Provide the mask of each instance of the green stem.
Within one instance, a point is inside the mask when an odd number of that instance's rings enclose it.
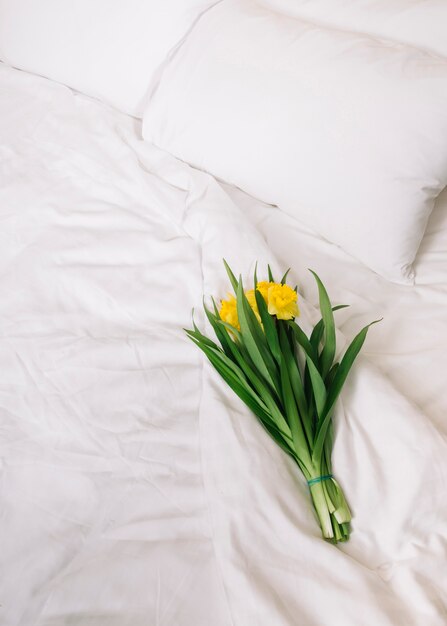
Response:
[[[310,486],[310,490],[313,503],[321,528],[323,537],[335,543],[339,541],[346,541],[349,537],[350,532],[349,523],[351,520],[351,514],[342,490],[334,478],[323,482],[314,483]]]
[[[326,539],[334,539],[334,534],[331,521],[331,517],[323,488],[323,485],[320,481],[319,483],[315,483],[310,486],[310,490],[314,507],[320,524],[323,536]]]

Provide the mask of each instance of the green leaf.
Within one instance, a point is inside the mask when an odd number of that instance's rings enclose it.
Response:
[[[279,406],[275,398],[276,394],[266,382],[264,382],[249,354],[242,339],[236,343],[231,338],[225,328],[221,328],[221,332],[224,336],[220,338],[228,358],[239,366],[240,370],[244,375],[244,380],[262,399],[271,415],[273,421],[279,429],[281,431],[290,437],[290,431],[284,418],[281,406]]]
[[[315,326],[311,334],[310,338],[310,342],[314,348],[317,352],[324,333],[324,322],[322,318]],[[350,305],[338,305],[331,308],[333,312],[347,307]]]
[[[315,366],[318,366],[318,356],[308,338],[304,332],[298,324],[294,321],[288,321],[287,323],[292,330],[294,334],[296,340],[303,350],[305,354],[311,359]]]
[[[269,313],[268,310],[267,305],[261,293],[256,288],[255,293],[256,302],[263,326],[266,339],[272,354],[278,364],[280,363],[280,349],[277,331],[274,319]]]
[[[281,373],[282,395],[288,422],[292,435],[296,451],[302,458],[302,453],[308,453],[307,447],[303,431],[301,425],[289,377],[284,357],[281,360]]]
[[[286,283],[287,277],[290,271],[290,267],[285,273],[282,278],[281,281],[281,285],[284,285]]]
[[[269,264],[268,266],[268,277],[270,282],[275,282],[270,266]]]
[[[327,389],[329,389],[333,381],[337,371],[340,364],[337,361],[332,367],[327,376],[325,382]]]
[[[327,407],[326,407],[325,412],[331,411],[339,395],[353,364],[365,341],[369,328],[373,325],[381,321],[382,320],[375,320],[363,328],[352,341],[344,355],[335,374],[334,379],[328,393]]]
[[[309,340],[317,357],[316,364],[318,363],[319,347],[323,336],[324,330],[324,322],[322,318],[315,326],[312,332]],[[311,393],[311,384],[309,372],[307,364],[306,364],[304,372],[304,385],[306,396],[310,402],[309,398]],[[345,308],[350,305],[337,305],[332,308],[332,312]],[[326,386],[327,384],[327,380],[325,380]]]
[[[240,332],[240,331],[230,324],[221,319],[217,321],[218,324],[222,326],[228,331],[234,334],[235,337],[240,341],[242,340],[242,336]]]
[[[226,353],[228,353],[228,348],[233,342],[232,337],[240,341],[242,340],[242,336],[239,330],[227,322],[223,321],[217,308],[214,298],[212,298],[215,313],[214,315],[209,311],[205,305],[203,305],[207,316],[220,342]],[[221,330],[215,328],[216,325],[221,327]],[[228,331],[229,331],[233,334],[229,335]]]
[[[231,352],[230,348],[228,344],[231,340],[228,335],[227,331],[223,329],[219,323],[221,319],[219,315],[213,315],[208,309],[204,303],[203,305],[205,313],[209,322],[213,329],[226,355],[231,358]]]
[[[339,365],[335,374],[334,379],[328,391],[326,403],[324,410],[323,415],[318,424],[317,436],[315,442],[315,446],[314,450],[315,458],[319,458],[324,445],[324,441],[330,421],[333,409],[351,368],[356,358],[362,347],[369,329],[372,325],[382,320],[376,320],[366,326],[358,333],[349,346],[344,355]]]
[[[287,419],[292,435],[293,442],[297,455],[306,467],[311,467],[311,458],[308,444],[298,412],[288,374],[285,358],[281,358],[281,373],[282,393]]]
[[[312,386],[313,395],[319,419],[323,419],[327,398],[327,394],[325,385],[323,379],[314,363],[310,357],[306,353],[306,359],[309,370],[310,377]]]
[[[299,460],[297,457],[296,453],[291,446],[286,443],[282,438],[282,437],[277,435],[277,431],[273,425],[272,427],[269,423],[262,421],[264,420],[259,419],[260,423],[274,440],[280,448],[294,459],[299,465]]]
[[[258,394],[268,409],[274,422],[281,431],[290,437],[290,430],[283,415],[282,409],[278,404],[275,398],[275,394],[271,390],[269,386],[265,383],[257,373],[252,365],[251,359],[243,353],[243,345],[237,345],[231,341],[230,348],[232,351],[234,358],[243,372],[248,382]]]
[[[279,393],[279,382],[274,361],[269,349],[265,335],[262,328],[252,310],[243,290],[242,280],[240,279],[237,292],[237,309],[243,343],[247,349],[256,368],[264,379]]]
[[[213,304],[214,314],[217,317],[215,318],[221,319],[220,317],[220,313],[216,303],[214,297],[211,297],[211,300]],[[205,300],[203,297],[203,304],[205,307]]]
[[[324,325],[324,332],[325,336],[324,340],[324,344],[320,359],[321,363],[321,375],[324,380],[332,365],[335,356],[336,346],[336,340],[334,319],[331,304],[326,290],[322,282],[318,276],[314,271],[310,270],[314,277],[317,283],[319,294],[319,303]]]
[[[185,329],[184,330],[188,336],[189,337],[198,341],[201,341],[206,345],[213,348],[218,349],[218,346],[211,340],[207,337],[203,335],[198,330],[196,331]]]
[[[274,437],[276,441],[287,447],[291,450],[291,438],[281,431],[273,420],[268,412],[262,403],[258,402],[242,383],[233,376],[218,359],[212,356],[208,358],[212,364],[225,381],[230,387],[263,424],[268,427],[270,433],[274,433]]]
[[[203,351],[213,365],[219,372],[223,376],[232,380],[236,380],[237,382],[252,399],[267,412],[268,411],[267,407],[259,397],[259,396],[249,385],[243,369],[226,356],[224,352],[217,347],[214,348],[192,337],[193,342]]]
[[[271,394],[246,363],[245,364],[242,358],[240,367],[227,358],[225,354],[218,348],[212,348],[193,339],[194,343],[204,352],[212,364],[219,373],[240,398],[249,406],[258,417],[266,422],[280,434],[286,444],[290,445],[292,441],[290,429],[286,421],[273,400]],[[251,388],[249,382],[254,386],[259,387],[262,397],[259,397],[258,393]],[[237,347],[233,346],[236,352]]]
[[[309,418],[308,408],[304,392],[304,389],[298,365],[288,339],[286,331],[287,326],[279,323],[279,335],[282,355],[287,369],[291,387],[294,395],[296,404],[308,445],[310,450],[313,443],[312,423]]]
[[[225,259],[223,259],[223,262],[228,276],[235,293],[237,293],[238,283],[238,282],[236,278],[231,269],[227,263]]]

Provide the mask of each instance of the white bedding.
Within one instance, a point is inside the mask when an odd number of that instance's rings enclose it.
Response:
[[[138,123],[63,87],[0,65],[0,272],[1,366],[0,623],[5,626],[377,626],[440,626],[446,619],[446,537],[445,352],[447,336],[447,230],[445,206],[436,211],[417,266],[418,287],[392,286],[284,215],[214,181],[140,140]],[[352,308],[338,313],[341,328],[349,337],[365,322],[383,314],[384,322],[372,330],[338,408],[334,465],[355,514],[351,542],[338,548],[322,541],[302,477],[182,334],[194,306],[200,322],[201,293],[225,295],[228,286],[221,263],[222,255],[248,277],[256,260],[282,268],[292,264],[294,277],[310,304],[317,298],[304,268],[311,267],[321,274],[335,302],[352,303]],[[301,299],[303,326],[315,319],[316,311]]]
[[[409,46],[325,27],[259,7],[259,0],[225,0],[203,15],[162,73],[159,84],[148,101],[143,120],[143,138],[188,163],[238,187],[254,197],[277,206],[394,283],[413,283],[413,264],[436,199],[447,183],[447,60]]]

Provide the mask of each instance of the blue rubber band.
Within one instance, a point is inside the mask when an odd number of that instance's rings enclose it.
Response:
[[[325,475],[314,478],[308,481],[307,481],[309,486],[328,480],[329,480],[334,477],[333,476],[332,474],[328,475]]]

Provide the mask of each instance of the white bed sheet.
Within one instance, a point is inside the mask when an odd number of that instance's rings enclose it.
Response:
[[[407,378],[393,372],[411,357],[432,359],[445,335],[445,320],[439,316],[444,286],[426,285],[435,295],[432,306],[427,295],[419,343],[403,348],[399,340],[395,292],[383,295],[376,277],[283,217],[241,195],[142,142],[135,121],[50,82],[0,65],[0,287],[0,408],[1,412],[0,617],[1,626],[230,626],[299,626],[440,625],[445,623],[446,495],[446,448],[440,425],[443,400],[424,401],[425,376],[417,393],[410,384],[395,390]],[[339,320],[349,336],[366,320],[383,313],[387,321],[372,332],[365,350],[380,368],[361,357],[338,407],[335,468],[355,513],[351,542],[338,548],[322,542],[304,482],[291,461],[274,445],[183,334],[194,305],[200,322],[201,293],[225,294],[228,285],[221,264],[222,255],[249,277],[255,261],[294,266],[294,276],[310,300],[316,299],[303,270],[307,264],[321,273],[335,299],[351,301],[353,308]],[[317,312],[301,298],[302,322],[307,329]],[[402,287],[402,309],[419,302]],[[445,282],[439,260],[437,283]],[[406,365],[415,376],[423,367]]]

